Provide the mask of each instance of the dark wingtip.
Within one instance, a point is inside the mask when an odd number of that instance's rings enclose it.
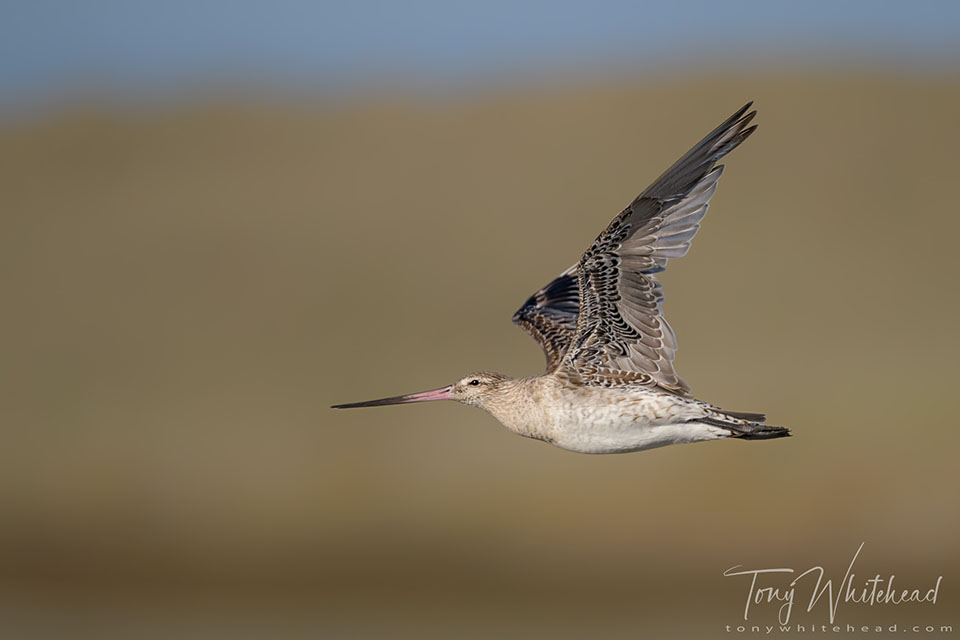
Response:
[[[741,107],[724,121],[714,132],[725,129],[738,122],[748,122],[756,115],[757,111],[755,110],[747,114],[754,102],[751,100]]]
[[[754,125],[748,128],[746,127],[757,115],[758,111],[754,110],[747,112],[753,104],[753,101],[750,101],[729,118],[726,123],[731,126],[735,124],[743,128],[738,137],[741,141],[750,135],[756,129],[757,125]]]

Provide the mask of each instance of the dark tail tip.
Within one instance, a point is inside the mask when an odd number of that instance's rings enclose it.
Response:
[[[792,434],[788,428],[778,426],[760,425],[737,425],[738,431],[734,433],[734,437],[745,439],[769,439],[785,437],[790,437]]]
[[[758,422],[748,422],[742,423],[729,421],[708,417],[695,419],[695,421],[730,430],[732,437],[747,439],[768,439],[784,437],[788,437],[792,435],[789,429],[785,427],[762,424],[758,421],[764,419],[763,414],[738,413],[723,411],[729,415],[741,418],[748,416],[753,416],[757,418]]]

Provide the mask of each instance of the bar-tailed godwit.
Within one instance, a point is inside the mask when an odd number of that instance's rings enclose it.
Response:
[[[339,408],[365,407],[450,399],[486,410],[512,432],[580,453],[617,453],[638,451],[667,445],[728,438],[765,439],[791,435],[785,427],[764,425],[764,414],[729,411],[692,397],[689,386],[675,373],[673,362],[677,346],[675,335],[662,313],[663,289],[653,275],[665,269],[668,259],[686,255],[724,168],[716,163],[753,133],[757,126],[748,126],[756,114],[749,102],[705,137],[618,214],[575,264],[530,297],[512,318],[543,348],[548,363],[544,375],[516,378],[489,372],[473,373],[448,386],[424,392],[335,406]]]

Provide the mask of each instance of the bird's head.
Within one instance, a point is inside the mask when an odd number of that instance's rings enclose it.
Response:
[[[476,372],[468,375],[450,386],[450,399],[472,406],[483,407],[485,399],[498,390],[507,377],[494,372]]]
[[[471,406],[484,407],[484,401],[499,389],[508,377],[498,373],[490,372],[476,372],[468,375],[448,386],[422,392],[355,403],[335,405],[331,408],[352,408],[401,404],[438,400],[453,400]]]

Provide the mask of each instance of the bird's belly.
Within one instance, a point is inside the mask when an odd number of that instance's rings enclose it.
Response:
[[[559,447],[576,452],[598,454],[631,452],[671,445],[724,438],[730,436],[730,431],[701,423],[689,422],[689,418],[679,415],[638,415],[613,411],[573,409],[557,416],[550,428],[550,441]]]

